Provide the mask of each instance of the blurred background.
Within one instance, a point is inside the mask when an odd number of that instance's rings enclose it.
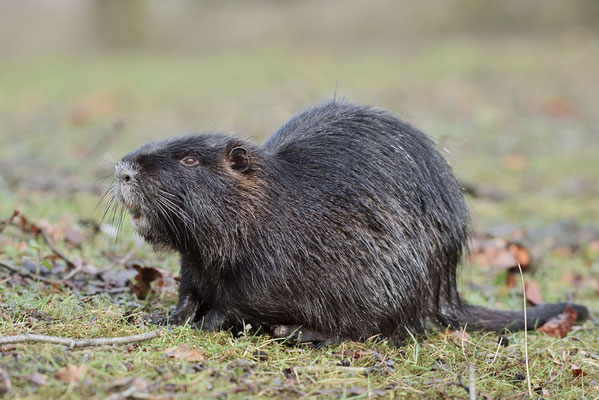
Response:
[[[435,138],[463,182],[479,195],[469,198],[477,229],[506,224],[532,227],[570,220],[593,225],[599,217],[599,3],[595,0],[545,0],[486,2],[475,0],[424,0],[417,2],[376,0],[268,1],[20,0],[0,0],[0,213],[7,216],[14,207],[38,218],[54,219],[65,213],[98,221],[102,213],[94,208],[111,172],[111,163],[145,142],[184,133],[213,130],[230,132],[259,143],[298,110],[334,95],[388,109]]]

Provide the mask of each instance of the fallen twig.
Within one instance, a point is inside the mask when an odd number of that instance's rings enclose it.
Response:
[[[65,254],[57,248],[52,239],[46,230],[47,229],[40,228],[41,233],[44,239],[50,248],[54,253],[57,256],[63,260],[64,260],[67,265],[72,268],[76,268],[80,266],[74,262]]]
[[[316,372],[337,371],[357,373],[367,373],[371,372],[371,368],[359,367],[346,367],[335,365],[323,365],[321,366],[299,366],[293,367],[293,371],[297,374],[303,372]]]
[[[22,269],[5,260],[0,260],[0,266],[4,267],[12,272],[25,277],[36,280],[51,285],[55,283],[59,283],[72,288],[73,286],[69,282],[63,281],[56,281],[34,274],[28,271]]]
[[[98,294],[114,294],[131,292],[131,287],[116,287],[114,288],[98,288],[97,290],[89,292],[85,292],[87,296],[92,296]]]
[[[83,270],[84,265],[85,264],[81,263],[78,265],[66,275],[63,278],[63,279],[68,281],[72,279],[76,274]]]
[[[35,334],[26,334],[0,337],[0,345],[16,343],[35,342],[42,342],[65,345],[70,348],[95,346],[117,344],[123,344],[143,341],[159,337],[162,333],[160,329],[145,333],[128,336],[108,338],[75,339]]]

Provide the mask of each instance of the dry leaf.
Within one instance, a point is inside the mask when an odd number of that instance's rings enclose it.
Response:
[[[80,366],[80,367],[73,364],[69,364],[64,368],[55,372],[54,377],[59,380],[65,382],[79,382],[87,370],[87,366],[85,365]]]
[[[508,251],[514,255],[522,270],[528,268],[531,263],[532,256],[529,250],[523,245],[519,243],[512,242],[507,245]],[[517,270],[517,264],[516,267]]]
[[[539,328],[537,330],[546,334],[553,337],[559,337],[563,338],[567,336],[567,333],[571,331],[573,326],[577,319],[577,311],[569,305],[562,313],[557,316],[552,318]]]
[[[137,275],[135,277],[136,282],[134,284],[132,288],[133,293],[140,299],[145,299],[151,290],[151,284],[153,281],[161,279],[163,276],[163,272],[157,268],[151,267],[144,267],[133,263],[132,267],[137,271]]]
[[[38,229],[45,231],[50,238],[54,243],[58,243],[63,239],[64,235],[64,230],[66,229],[66,225],[60,223],[65,221],[63,220],[53,225],[49,221],[42,219],[36,223],[32,223],[32,229],[34,225]]]
[[[531,264],[531,253],[526,247],[519,243],[513,242],[509,242],[501,238],[484,236],[482,237],[475,237],[471,239],[471,243],[469,257],[471,263],[489,267],[499,270],[510,270],[510,272],[518,272],[518,264],[520,264],[522,270],[526,270]]]
[[[50,292],[54,294],[61,293],[64,291],[60,285],[56,282],[52,282],[50,288]]]
[[[193,348],[188,344],[183,344],[176,348],[170,348],[165,351],[165,353],[168,357],[180,359],[185,360],[191,362],[197,362],[205,360],[203,353],[198,350]]]
[[[29,227],[29,222],[25,216],[20,213],[18,214],[17,214],[13,220],[14,225],[18,227],[20,229],[24,231],[29,231],[27,230],[31,229],[32,233],[37,234],[39,233],[39,229],[34,230],[32,227]]]
[[[538,284],[536,281],[528,280],[525,283],[526,299],[530,305],[534,305],[532,306],[543,304],[544,302],[540,293]]]
[[[581,376],[587,376],[587,373],[585,372],[575,364],[571,364],[571,370],[574,378],[577,378]]]
[[[132,288],[132,292],[140,299],[145,299],[150,292],[152,291],[163,294],[170,291],[176,294],[176,284],[175,280],[170,272],[166,270],[153,267],[146,267],[133,263],[129,263],[126,267],[135,269],[137,271],[136,280]]]

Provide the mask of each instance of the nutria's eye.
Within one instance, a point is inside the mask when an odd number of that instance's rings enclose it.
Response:
[[[194,166],[198,164],[199,162],[196,158],[190,157],[186,157],[181,160],[181,163],[187,166]]]

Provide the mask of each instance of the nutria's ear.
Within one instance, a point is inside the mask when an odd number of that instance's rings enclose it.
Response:
[[[249,155],[248,150],[244,147],[239,146],[232,149],[228,156],[228,161],[231,168],[241,173],[247,171],[250,167],[250,159]]]

